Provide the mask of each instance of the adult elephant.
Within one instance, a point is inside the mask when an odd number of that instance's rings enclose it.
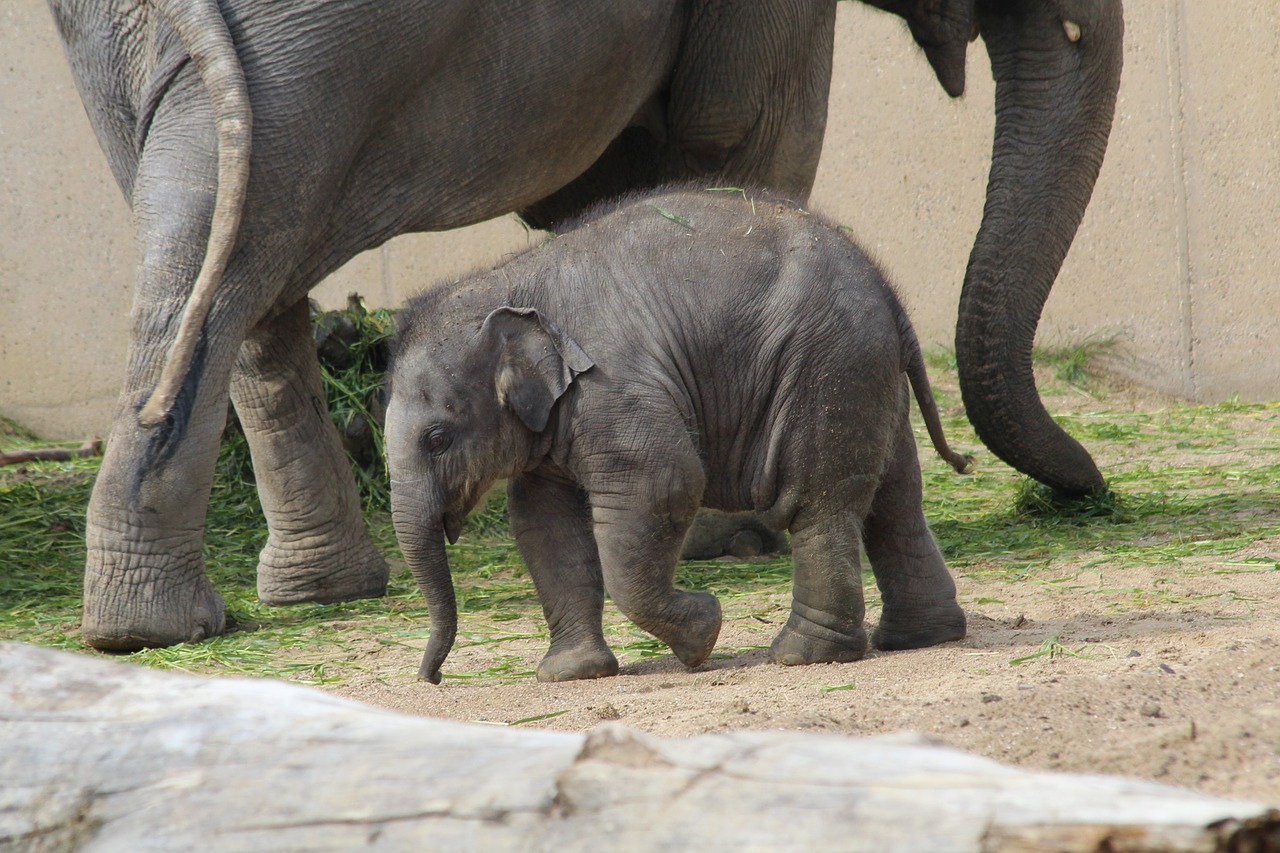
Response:
[[[259,565],[258,594],[271,603],[339,600],[382,593],[388,569],[363,528],[355,487],[326,413],[307,317],[307,290],[351,257],[402,232],[456,228],[514,210],[543,227],[621,190],[681,177],[762,185],[803,200],[813,183],[825,125],[836,0],[603,0],[574,7],[529,0],[435,3],[419,0],[321,4],[295,0],[49,0],[91,122],[135,217],[140,255],[125,382],[88,514],[83,635],[98,649],[129,649],[197,640],[224,630],[223,602],[203,572],[203,525],[228,390],[248,437],[269,532]],[[997,80],[997,132],[987,210],[968,273],[959,341],[967,398],[983,437],[1000,455],[1066,491],[1088,491],[1102,482],[1085,453],[1070,458],[1035,394],[1027,356],[1039,309],[1085,208],[1106,145],[1119,76],[1120,0],[877,0],[876,4],[905,17],[949,92],[962,89],[966,41],[974,30],[985,37]]]

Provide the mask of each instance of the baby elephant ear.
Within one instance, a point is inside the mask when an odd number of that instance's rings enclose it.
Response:
[[[495,380],[499,402],[512,410],[531,431],[540,432],[546,427],[552,407],[568,389],[577,375],[593,367],[594,363],[574,340],[533,308],[502,307],[491,312],[482,325],[482,337],[498,350]]]

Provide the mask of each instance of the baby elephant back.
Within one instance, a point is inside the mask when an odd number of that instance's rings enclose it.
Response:
[[[596,310],[617,335],[648,337],[686,355],[691,367],[701,364],[719,372],[727,364],[785,370],[791,379],[810,369],[827,372],[866,362],[884,363],[898,333],[900,306],[882,274],[853,241],[820,217],[764,192],[680,187],[628,198],[594,211],[553,242],[547,286],[563,295],[565,314]]]

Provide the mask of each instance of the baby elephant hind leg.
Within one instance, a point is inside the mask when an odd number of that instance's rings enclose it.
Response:
[[[785,665],[854,661],[864,657],[868,644],[863,622],[864,608],[860,554],[861,525],[858,513],[853,508],[812,510],[803,513],[791,527],[794,574],[792,610],[789,619],[772,644],[771,655],[774,662]]]
[[[887,650],[921,648],[964,638],[966,631],[966,617],[956,598],[956,587],[925,520],[922,505],[921,477],[915,444],[910,430],[899,430],[892,464],[875,496],[871,512],[866,523],[865,546],[883,601],[882,616],[872,638],[877,649]]]
[[[561,681],[599,678],[618,674],[618,661],[603,639],[602,624],[604,589],[598,553],[591,529],[591,511],[581,490],[574,485],[528,475],[508,482],[508,510],[512,530],[538,594],[551,635],[551,646],[536,670],[538,681]]]

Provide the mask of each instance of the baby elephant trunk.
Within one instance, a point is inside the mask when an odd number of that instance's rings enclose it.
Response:
[[[405,484],[392,482],[392,521],[404,556],[427,602],[430,625],[430,636],[419,671],[419,679],[438,685],[441,680],[441,666],[450,651],[456,636],[457,626],[456,600],[446,553],[443,517],[437,502],[422,499],[420,495],[408,494]]]

